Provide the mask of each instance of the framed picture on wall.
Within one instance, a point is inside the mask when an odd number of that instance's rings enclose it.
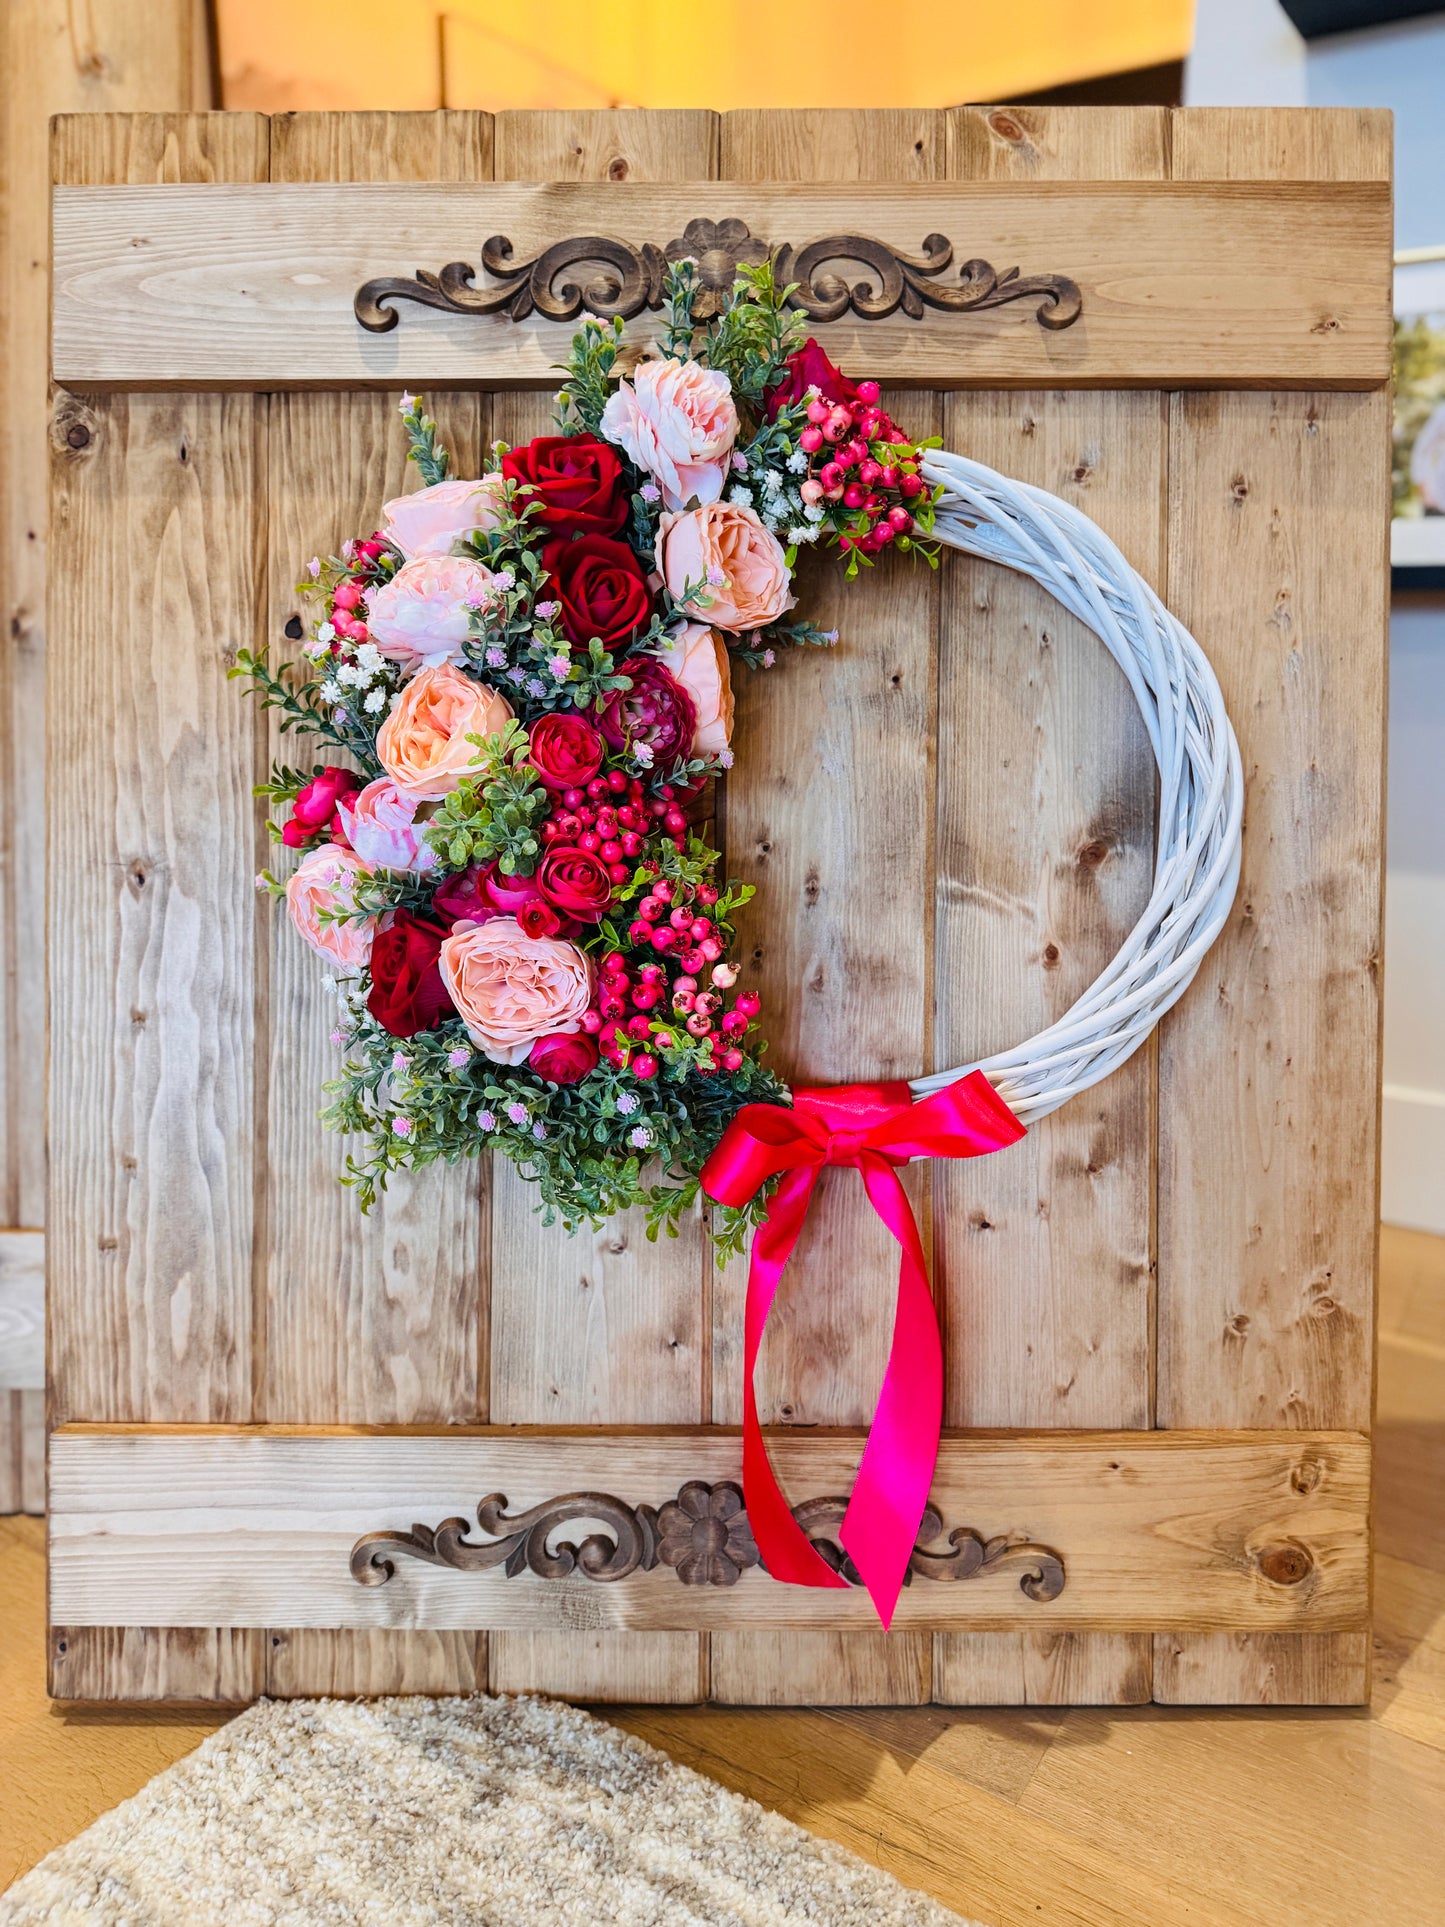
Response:
[[[1400,588],[1445,589],[1445,245],[1437,249],[1411,249],[1397,259],[1394,284],[1395,329],[1394,334],[1395,398],[1392,468],[1393,511],[1391,553],[1394,582]]]

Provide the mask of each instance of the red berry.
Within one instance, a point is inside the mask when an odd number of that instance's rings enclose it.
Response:
[[[709,907],[717,903],[719,892],[714,886],[704,884],[698,886],[695,892],[698,902]]]
[[[626,974],[626,961],[621,952],[614,950],[605,954],[602,960],[602,969],[607,975]]]
[[[600,776],[595,776],[586,784],[586,794],[593,799],[598,799],[608,794],[608,785],[606,779]]]
[[[614,886],[620,888],[630,880],[631,874],[631,869],[629,865],[620,861],[608,864],[608,871],[609,879]]]
[[[651,1027],[651,1020],[644,1014],[639,1014],[632,1017],[627,1021],[626,1028],[627,1034],[633,1038],[639,1040],[645,1039],[650,1035]]]
[[[646,897],[638,906],[638,915],[649,923],[656,923],[664,915],[664,905],[654,897]]]
[[[615,840],[609,839],[601,843],[599,853],[605,863],[612,864],[617,863],[622,858],[623,852],[621,844]]]
[[[631,1000],[635,1010],[644,1011],[652,1009],[660,1000],[662,993],[655,983],[639,984],[631,993]]]
[[[761,998],[755,991],[743,991],[738,994],[735,1000],[735,1008],[745,1016],[751,1018],[757,1015],[761,1007]]]
[[[651,926],[646,922],[639,919],[630,924],[628,930],[628,939],[634,945],[638,946],[650,942],[651,934]]]
[[[925,486],[920,476],[904,474],[900,477],[899,490],[905,501],[914,499],[923,492]]]
[[[681,810],[672,807],[667,810],[664,820],[664,827],[675,837],[681,836],[685,833],[687,826],[687,819]]]
[[[609,790],[614,793],[621,794],[626,792],[629,780],[625,772],[619,769],[613,769],[607,773],[606,781]]]
[[[743,1061],[743,1053],[735,1048],[730,1048],[722,1053],[720,1061],[723,1069],[728,1072],[735,1072],[741,1068]]]
[[[843,499],[846,507],[851,510],[856,510],[862,507],[867,498],[867,491],[861,484],[854,482],[845,489]]]
[[[603,1020],[599,1010],[590,1008],[582,1014],[580,1021],[582,1030],[589,1034],[595,1035],[601,1031]]]
[[[668,920],[673,928],[681,933],[688,930],[692,920],[691,912],[686,906],[678,905],[671,912]]]
[[[803,429],[799,437],[799,446],[803,451],[811,454],[820,451],[824,444],[824,439],[821,429],[816,426],[810,426]]]
[[[735,1010],[727,1013],[721,1020],[721,1029],[728,1034],[742,1034],[748,1029],[748,1019],[741,1013]]]
[[[562,800],[565,807],[569,810],[574,811],[581,807],[585,800],[584,792],[577,788],[571,788],[563,792]]]
[[[898,505],[889,510],[887,518],[888,522],[897,534],[906,534],[912,529],[914,517],[907,511]]]
[[[658,925],[651,930],[651,943],[654,949],[662,952],[672,949],[677,941],[676,932],[666,925]]]
[[[633,1059],[630,1068],[639,1079],[648,1080],[656,1076],[659,1069],[658,1059],[649,1053],[643,1052]]]
[[[629,829],[622,836],[620,840],[622,852],[625,857],[637,857],[645,847],[643,838]]]
[[[879,399],[880,391],[878,382],[870,378],[856,384],[857,393],[860,400],[869,405],[876,403]]]

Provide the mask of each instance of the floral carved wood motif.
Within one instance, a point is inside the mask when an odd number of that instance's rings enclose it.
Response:
[[[460,1517],[447,1518],[435,1529],[416,1523],[409,1532],[383,1531],[363,1535],[351,1550],[352,1577],[365,1586],[383,1585],[395,1576],[397,1556],[470,1573],[500,1569],[508,1579],[529,1572],[545,1580],[575,1576],[605,1583],[665,1565],[686,1585],[729,1586],[761,1562],[738,1484],[689,1481],[663,1506],[631,1505],[609,1494],[585,1491],[563,1495],[510,1517],[505,1496],[496,1493],[479,1502],[476,1518],[488,1541],[469,1540],[470,1522]],[[905,1583],[915,1576],[941,1581],[965,1580],[990,1573],[1016,1572],[1024,1596],[1041,1603],[1059,1598],[1066,1583],[1064,1560],[1053,1548],[1000,1536],[986,1540],[971,1528],[953,1528],[942,1549],[930,1549],[944,1535],[941,1515],[931,1507],[925,1512]],[[852,1586],[862,1582],[850,1558],[831,1535],[845,1516],[846,1499],[822,1496],[794,1507],[794,1516],[830,1567]],[[583,1520],[604,1527],[577,1543],[551,1540],[560,1526]]]
[[[414,278],[376,278],[361,285],[353,301],[357,321],[371,332],[386,332],[398,324],[397,301],[410,301],[452,313],[572,321],[584,310],[607,320],[662,308],[667,264],[694,259],[700,285],[693,313],[702,321],[714,315],[740,269],[771,259],[779,286],[793,285],[788,304],[819,323],[838,320],[850,310],[863,319],[883,319],[898,310],[920,320],[926,307],[950,313],[974,313],[1018,301],[1037,300],[1036,319],[1047,330],[1065,329],[1080,317],[1083,299],[1076,283],[1060,274],[1022,276],[1016,267],[1000,272],[979,257],[963,261],[955,282],[940,279],[954,261],[953,245],[941,234],[926,235],[919,255],[904,253],[875,237],[839,233],[797,247],[761,241],[741,219],[695,219],[664,248],[593,235],[568,238],[519,263],[509,238],[495,235],[484,243],[480,259],[493,284],[478,287],[471,262],[451,262],[437,272],[418,268]],[[837,270],[846,263],[868,270],[865,278],[850,282]],[[570,270],[591,272],[585,281]]]

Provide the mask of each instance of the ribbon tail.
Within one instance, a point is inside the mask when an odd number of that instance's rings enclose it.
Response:
[[[927,1504],[936,1465],[942,1419],[943,1369],[941,1339],[916,1220],[896,1169],[882,1157],[865,1155],[860,1167],[872,1204],[901,1247],[897,1304],[892,1342],[874,1419],[839,1536],[865,1584],[885,1631],[890,1627]]]
[[[815,1587],[846,1589],[847,1582],[831,1568],[796,1521],[774,1473],[758,1417],[754,1377],[757,1355],[782,1273],[802,1228],[815,1180],[816,1170],[812,1165],[788,1171],[770,1203],[768,1216],[754,1234],[745,1310],[743,1473],[746,1513],[767,1572],[778,1581]]]

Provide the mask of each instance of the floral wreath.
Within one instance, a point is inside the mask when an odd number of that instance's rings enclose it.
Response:
[[[750,1520],[769,1573],[803,1585],[843,1585],[795,1522],[770,1468],[753,1394],[753,1368],[774,1294],[823,1164],[854,1164],[902,1251],[893,1349],[841,1538],[888,1624],[927,1501],[942,1417],[942,1353],[920,1240],[896,1169],[913,1157],[988,1153],[1124,1061],[1186,987],[1227,914],[1238,878],[1243,777],[1217,681],[1198,647],[1090,520],[1060,500],[911,437],[890,419],[875,380],[851,381],[829,362],[765,264],[741,267],[731,292],[704,304],[695,262],[670,266],[659,350],[617,379],[622,324],[588,320],[573,341],[557,400],[557,434],[495,450],[481,478],[454,479],[433,423],[411,395],[401,407],[422,489],[384,504],[381,529],[312,564],[301,590],[315,609],[303,670],[242,651],[236,665],[287,730],[305,731],[348,759],[303,771],[277,762],[261,792],[290,814],[267,827],[302,859],[284,883],[265,871],[257,884],[284,898],[298,934],[333,965],[341,1067],[324,1120],[371,1143],[344,1171],[367,1210],[393,1169],[502,1150],[540,1190],[540,1210],[572,1229],[641,1203],[654,1237],[705,1192],[721,1256],[754,1233],[745,1327],[744,1476]],[[850,577],[895,550],[933,566],[944,544],[1031,574],[1100,636],[1131,682],[1160,771],[1160,833],[1151,902],[1118,955],[1074,1008],[1039,1037],[982,1064],[903,1082],[792,1092],[764,1066],[758,997],[729,958],[734,916],[753,891],[723,878],[705,836],[715,775],[731,765],[732,668],[771,668],[783,648],[837,642],[794,611],[793,570],[802,547],[840,549]]]

